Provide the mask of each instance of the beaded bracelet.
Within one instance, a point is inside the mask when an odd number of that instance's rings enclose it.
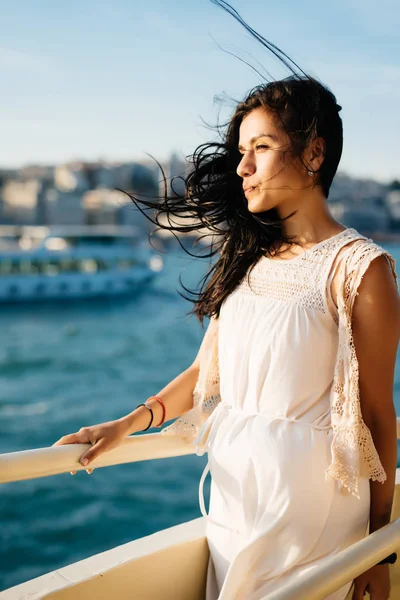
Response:
[[[156,427],[161,427],[165,421],[166,413],[166,408],[164,403],[160,397],[158,396],[151,396],[145,401],[147,402],[152,399],[154,399],[158,401],[162,407],[163,412],[161,421],[160,422]]]
[[[143,406],[145,407],[150,411],[151,415],[151,419],[149,424],[145,429],[141,430],[144,431],[148,430],[151,426],[153,422],[154,416],[153,412],[151,408],[152,407],[150,407],[144,403],[145,404],[140,404],[135,408],[140,408],[138,407]]]

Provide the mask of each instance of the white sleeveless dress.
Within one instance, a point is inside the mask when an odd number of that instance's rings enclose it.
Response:
[[[199,352],[200,372],[194,392],[194,407],[161,431],[166,434],[182,436],[195,444],[199,455],[208,452],[208,463],[199,485],[200,507],[206,519],[206,532],[210,555],[208,568],[206,600],[261,600],[282,587],[288,579],[300,577],[317,566],[321,559],[338,552],[364,537],[367,532],[370,506],[370,479],[383,482],[386,477],[369,430],[361,418],[357,360],[352,339],[351,314],[358,287],[371,261],[382,253],[389,260],[397,286],[398,282],[393,256],[351,227],[289,260],[261,258],[223,303],[218,318],[212,317]],[[212,477],[208,516],[204,505],[203,483],[209,469]],[[344,600],[352,586],[350,582],[323,600]],[[331,281],[338,274],[338,311],[331,296]]]
[[[338,323],[334,305],[329,291],[340,250],[357,238],[367,239],[351,227],[289,260],[261,258],[251,272],[223,303],[219,318],[219,359],[221,400],[207,420],[208,437],[201,453],[208,451],[208,465],[200,483],[200,505],[207,522],[206,533],[210,552],[206,600],[258,600],[283,586],[286,577],[295,573],[299,576],[313,568],[321,558],[339,551],[365,536],[369,518],[370,500],[369,479],[361,477],[359,483],[359,498],[341,491],[336,480],[325,481],[325,472],[331,462],[332,429],[330,415],[330,398],[338,340]],[[208,468],[212,475],[209,514],[205,512],[202,489]],[[351,586],[351,582],[329,596],[329,600],[344,600]]]

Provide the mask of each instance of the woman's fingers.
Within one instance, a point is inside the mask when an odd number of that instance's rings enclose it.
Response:
[[[79,432],[66,435],[57,440],[52,446],[58,446],[70,444],[81,443],[91,443],[92,445],[90,450],[85,453],[80,459],[80,463],[84,466],[94,459],[99,453],[100,448],[100,454],[104,444],[102,442],[105,440],[99,440],[101,441],[93,444],[90,438],[90,432],[86,428],[82,428]],[[85,469],[88,474],[90,474],[93,472],[94,468]],[[70,471],[70,475],[75,475],[78,471]],[[86,459],[86,463],[84,459]]]
[[[95,470],[93,469],[86,469],[87,473],[90,474]],[[76,471],[71,471],[70,474],[72,475],[74,475],[78,472]]]
[[[100,455],[114,446],[113,441],[110,435],[104,435],[109,433],[109,423],[104,426],[105,432],[100,429],[99,432],[99,426],[89,428],[83,427],[78,432],[66,435],[62,437],[53,444],[53,446],[59,446],[68,444],[85,443],[92,444],[82,455],[79,460],[80,463],[85,469],[88,474],[92,473],[94,469],[87,466]],[[75,475],[77,471],[70,471],[70,475]],[[115,427],[116,435],[119,430]],[[116,439],[117,435],[112,436]],[[99,439],[95,440],[97,436]]]
[[[82,430],[76,433],[69,434],[62,437],[53,444],[53,446],[58,446],[70,444],[81,443],[91,443],[89,437],[89,433],[83,428]],[[86,469],[87,473],[90,474],[93,472],[93,469]],[[75,475],[78,471],[70,471],[70,475]],[[91,460],[93,460],[93,454]],[[90,460],[90,454],[89,457]]]
[[[91,474],[94,470],[94,468],[88,468],[90,469],[85,469],[88,474]],[[70,471],[71,476],[72,475],[74,475],[78,472],[76,471]]]
[[[78,461],[85,467],[101,454],[107,450],[107,444],[106,439],[102,438],[88,449],[81,457]]]
[[[69,434],[62,437],[53,444],[53,446],[57,446],[61,445],[79,443],[90,443],[90,441],[88,433],[84,431],[80,431],[80,432]]]

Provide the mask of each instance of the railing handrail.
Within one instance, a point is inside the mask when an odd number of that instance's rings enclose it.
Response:
[[[68,444],[70,445],[57,446],[0,454],[0,483],[4,483],[38,478],[86,469],[79,462],[79,458],[91,444]],[[195,454],[195,449],[194,445],[185,441],[181,437],[158,433],[129,436],[116,448],[102,454],[90,464],[90,468],[97,468],[133,462]]]
[[[315,571],[308,574],[303,579],[296,576],[289,581],[279,590],[267,596],[265,600],[291,600],[296,597],[296,600],[323,599],[373,566],[390,554],[400,548],[400,519],[397,519],[388,524],[334,555],[321,560]]]
[[[324,598],[367,570],[393,551],[400,549],[400,518],[390,523],[333,556],[324,558],[315,570],[302,579],[298,577],[288,581],[284,587],[268,596],[268,600],[289,600],[294,597],[298,600]],[[78,461],[83,452],[88,448],[90,444],[70,444],[72,445],[57,446],[0,454],[0,483],[31,479],[86,469]],[[172,436],[156,433],[129,436],[118,447],[103,454],[91,463],[91,468],[97,468],[133,462],[195,454],[194,445],[177,436]],[[396,471],[396,485],[400,485],[400,469]],[[400,439],[400,418],[397,418],[397,434]]]
[[[0,483],[4,483],[50,476],[73,471],[77,471],[86,469],[78,462],[80,457],[89,445],[85,444],[71,444],[63,446],[57,446],[0,454]],[[97,468],[133,462],[195,454],[195,449],[193,445],[178,436],[157,433],[135,435],[127,437],[120,446],[103,454],[91,463],[90,468]],[[400,417],[397,417],[397,436],[400,440]]]

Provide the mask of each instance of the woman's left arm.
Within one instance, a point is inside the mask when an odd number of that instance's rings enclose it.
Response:
[[[359,286],[352,313],[352,325],[353,337],[359,368],[359,382],[361,410],[364,421],[370,430],[374,443],[387,477],[384,483],[370,480],[371,503],[369,534],[390,522],[394,494],[397,459],[397,434],[396,413],[393,400],[393,393],[395,366],[400,333],[400,298],[390,265],[386,257],[382,255],[372,260]],[[371,599],[388,597],[389,575],[388,565],[374,566],[354,581],[356,585],[354,599],[360,597],[364,590],[370,591]]]
[[[371,494],[370,533],[387,524],[390,520],[394,491],[397,456],[397,437],[396,414],[393,399],[393,392],[396,357],[400,334],[400,298],[390,266],[385,256],[381,255],[371,262],[359,286],[353,309],[352,318],[353,339],[359,366],[359,385],[362,416],[372,435],[374,443],[387,477],[384,483],[370,481]]]

